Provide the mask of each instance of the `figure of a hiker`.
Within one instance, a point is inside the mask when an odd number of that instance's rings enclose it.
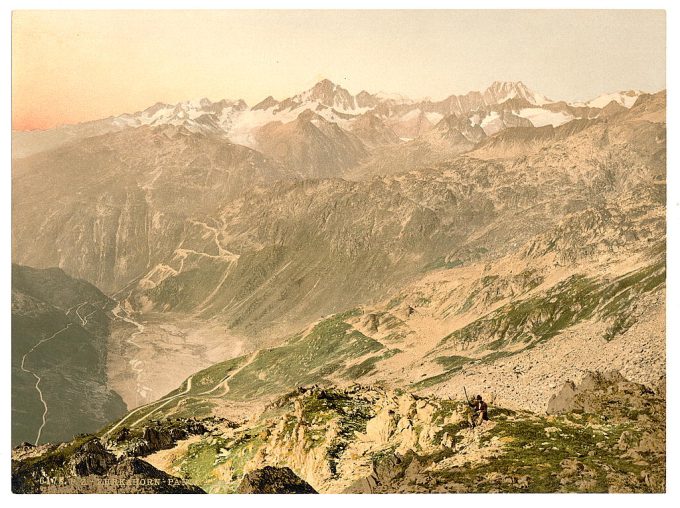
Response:
[[[488,414],[488,406],[486,402],[484,402],[481,395],[477,395],[473,400],[468,402],[469,405],[472,410],[468,416],[468,421],[471,427],[475,427],[481,425],[485,421],[489,421]]]

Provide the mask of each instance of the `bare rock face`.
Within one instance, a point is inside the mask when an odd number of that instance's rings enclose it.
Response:
[[[264,468],[253,471],[245,475],[241,483],[238,488],[237,492],[247,494],[316,494],[317,492],[306,482],[300,478],[288,467],[278,468],[277,467],[265,466]]]
[[[373,441],[379,443],[387,443],[396,429],[395,412],[390,409],[385,409],[377,414],[375,418],[369,420],[366,426],[366,440]]]
[[[566,381],[560,392],[552,396],[548,404],[548,408],[547,410],[548,414],[554,414],[563,412],[567,412],[572,409],[574,400],[577,394],[577,387],[573,381]]]

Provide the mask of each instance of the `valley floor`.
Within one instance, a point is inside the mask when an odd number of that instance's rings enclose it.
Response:
[[[108,350],[107,367],[110,387],[120,394],[130,410],[159,399],[177,387],[177,379],[183,379],[219,361],[241,355],[251,350],[254,344],[249,347],[243,340],[231,336],[225,327],[181,316],[146,314],[141,317],[118,308],[114,314],[119,318],[113,321]]]

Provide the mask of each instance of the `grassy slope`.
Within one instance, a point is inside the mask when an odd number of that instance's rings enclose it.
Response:
[[[120,397],[106,388],[106,338],[108,334],[108,318],[102,308],[107,308],[111,301],[90,284],[68,277],[59,269],[40,270],[13,265],[12,355],[12,443],[17,444],[23,441],[34,442],[41,424],[44,407],[35,388],[36,378],[21,369],[22,358],[39,342],[66,328],[52,339],[35,348],[26,358],[23,367],[41,377],[39,387],[48,406],[48,410],[40,441],[67,441],[80,432],[92,432],[111,419],[120,417],[125,412],[125,405]],[[85,327],[73,310],[66,316],[65,309],[86,302],[81,308],[81,316],[89,315]]]

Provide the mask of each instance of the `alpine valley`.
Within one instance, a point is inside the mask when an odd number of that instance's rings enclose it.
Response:
[[[157,103],[142,111],[43,131],[12,132],[12,488],[22,492],[665,492],[666,93],[629,90],[606,94],[581,103],[552,100],[518,82],[493,82],[487,89],[434,101],[363,91],[355,95],[327,79],[283,101],[270,96],[251,107],[241,100]],[[489,421],[469,429],[466,396],[479,394],[489,403]]]

